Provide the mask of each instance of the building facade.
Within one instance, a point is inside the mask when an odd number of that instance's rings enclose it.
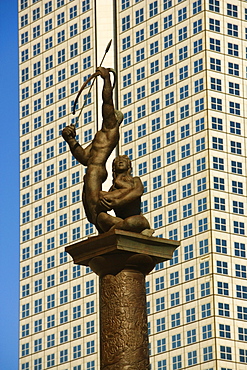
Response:
[[[89,268],[74,266],[70,258],[64,252],[64,246],[96,234],[95,228],[86,219],[81,203],[81,193],[84,170],[71,155],[61,136],[62,127],[77,122],[71,111],[76,94],[85,79],[96,70],[109,39],[114,38],[113,46],[103,65],[116,68],[118,75],[118,106],[125,118],[121,128],[120,154],[128,154],[132,161],[134,175],[141,177],[145,189],[141,208],[155,230],[155,236],[182,241],[170,262],[160,263],[147,278],[147,302],[150,342],[150,359],[153,370],[171,370],[192,368],[199,370],[245,370],[247,362],[247,340],[246,203],[246,110],[245,106],[247,69],[247,5],[245,1],[201,0],[193,1],[161,0],[81,1],[55,0],[49,1],[19,0],[20,102],[21,237],[20,288],[20,369],[97,370],[99,365],[98,279]],[[101,119],[100,112],[100,83],[96,83],[89,95],[78,125],[78,139],[83,146],[90,143]]]

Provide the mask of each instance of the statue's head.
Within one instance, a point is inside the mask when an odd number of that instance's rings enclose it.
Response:
[[[131,161],[127,155],[119,155],[114,159],[112,164],[113,178],[115,178],[116,174],[124,172],[126,172],[129,174],[130,174],[132,169],[131,162]]]
[[[113,111],[115,112],[115,116],[119,125],[121,124],[124,118],[123,113],[121,111],[117,110]]]

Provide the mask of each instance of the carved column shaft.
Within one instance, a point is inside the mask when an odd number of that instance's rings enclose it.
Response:
[[[145,277],[154,267],[156,263],[171,259],[174,251],[180,243],[176,241],[146,236],[139,234],[116,229],[109,232],[74,244],[66,247],[66,251],[73,257],[74,263],[89,266],[100,278],[100,318],[101,370],[150,370],[149,361],[148,336],[145,285]]]
[[[145,279],[144,274],[138,271],[125,269],[116,275],[106,275],[100,279],[100,320],[101,342],[101,370],[149,370],[148,337],[146,306]]]

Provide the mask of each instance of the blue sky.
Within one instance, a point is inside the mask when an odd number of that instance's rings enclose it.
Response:
[[[18,94],[18,57],[17,12],[18,0],[0,0],[0,123],[1,127],[0,138],[0,368],[6,370],[13,370],[18,369],[18,315],[19,293],[19,184],[19,160],[18,155],[19,151]]]

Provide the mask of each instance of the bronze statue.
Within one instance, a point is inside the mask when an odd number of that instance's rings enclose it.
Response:
[[[107,179],[106,162],[119,140],[119,127],[123,119],[123,113],[114,109],[112,94],[113,89],[110,78],[109,69],[98,67],[97,71],[104,81],[102,96],[103,101],[102,110],[103,121],[101,130],[96,133],[92,142],[85,149],[75,140],[76,132],[73,125],[64,128],[62,134],[63,137],[69,145],[72,154],[82,165],[87,166],[86,173],[84,177],[83,198],[83,203],[86,215],[89,221],[95,225],[99,233],[107,232],[112,229],[119,229],[141,233],[148,235],[152,234],[149,223],[141,213],[140,205],[143,192],[143,186],[140,177],[131,177],[131,163],[129,158],[125,155],[117,157],[113,162],[113,184],[108,192],[102,190],[102,184]],[[115,217],[106,212],[114,209]]]

